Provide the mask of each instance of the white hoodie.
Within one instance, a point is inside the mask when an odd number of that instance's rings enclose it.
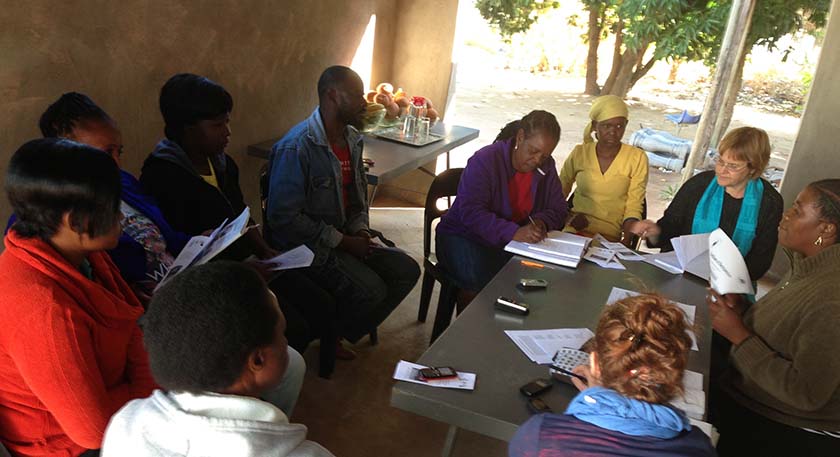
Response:
[[[270,404],[251,397],[205,393],[167,392],[157,389],[150,397],[131,401],[113,416],[106,430],[101,457],[217,457],[244,457],[248,456],[271,457],[335,457],[319,444],[306,440],[307,428],[301,424],[290,424],[282,411]]]

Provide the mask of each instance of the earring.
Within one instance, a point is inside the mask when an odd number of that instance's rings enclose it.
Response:
[[[815,240],[814,245],[817,246],[821,246],[823,243],[823,239],[821,235]]]

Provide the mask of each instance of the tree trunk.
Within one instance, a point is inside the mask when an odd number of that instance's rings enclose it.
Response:
[[[671,67],[667,81],[667,84],[671,85],[675,83],[677,76],[678,70],[681,64],[681,59],[674,59],[671,65]]]
[[[688,159],[683,170],[681,185],[693,176],[694,169],[701,164],[711,139],[712,131],[716,124],[727,89],[731,84],[742,53],[742,47],[746,47],[749,28],[755,7],[756,0],[733,0],[720,52],[718,57],[711,89],[706,101]]]
[[[601,30],[602,24],[600,20],[600,13],[601,7],[599,2],[590,2],[589,7],[588,42],[588,51],[586,65],[586,80],[584,94],[591,95],[600,95],[600,88],[597,82],[598,72],[598,50],[600,42]]]
[[[743,74],[746,58],[751,50],[752,46],[748,44],[742,50],[736,71],[731,84],[727,89],[722,108],[717,122],[710,138],[710,145],[716,148],[720,140],[730,125],[734,112],[734,108],[737,103],[737,98],[743,82]]]
[[[627,49],[621,57],[621,64],[617,75],[612,86],[610,87],[609,91],[604,92],[624,98],[629,90],[634,70],[638,56],[638,51]]]
[[[613,59],[610,73],[603,87],[601,92],[607,94],[611,93],[617,77],[622,66],[622,54],[621,50],[623,42],[623,23],[620,19],[616,22],[614,31],[615,41]]]

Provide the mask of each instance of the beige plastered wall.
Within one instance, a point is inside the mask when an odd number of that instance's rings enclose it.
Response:
[[[830,178],[840,178],[840,145],[835,134],[840,127],[840,48],[840,2],[835,1],[832,6],[825,39],[801,121],[800,127],[781,186],[780,192],[784,200],[785,208],[790,207],[795,200],[798,193],[810,182]],[[790,268],[787,258],[779,247],[769,274],[770,279],[778,279]]]
[[[231,126],[233,133],[228,151],[241,166],[241,185],[251,209],[258,214],[258,171],[264,161],[246,155],[247,145],[279,136],[310,114],[318,102],[315,87],[320,71],[332,64],[350,64],[373,13],[377,16],[373,54],[372,83],[386,80],[433,99],[442,111],[449,87],[457,0],[411,0],[157,1],[127,0],[118,2],[93,0],[72,2],[33,0],[25,2],[3,2],[0,7],[0,172],[3,177],[11,154],[25,141],[39,136],[37,121],[46,106],[67,90],[87,93],[120,124],[126,149],[121,167],[137,175],[143,160],[162,136],[163,126],[157,106],[159,89],[169,76],[182,71],[204,75],[224,85],[234,98]],[[4,195],[0,200],[0,218],[4,225],[11,209]]]

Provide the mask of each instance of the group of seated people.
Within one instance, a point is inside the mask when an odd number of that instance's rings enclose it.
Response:
[[[560,139],[560,127],[552,114],[537,110],[504,127],[494,143],[475,152],[463,171],[456,198],[437,226],[436,253],[442,268],[458,287],[458,310],[462,310],[512,257],[502,249],[509,241],[540,242],[550,230],[562,230],[630,244],[633,235],[646,240],[648,246],[672,251],[671,240],[680,235],[708,233],[720,227],[738,247],[754,283],[769,270],[778,242],[791,259],[791,269],[779,284],[756,302],[753,296],[730,294],[722,296],[710,289],[707,300],[714,328],[710,372],[710,418],[722,435],[716,451],[723,456],[758,455],[840,455],[840,360],[830,355],[840,342],[840,289],[833,281],[840,277],[840,248],[836,245],[840,216],[840,178],[814,182],[805,188],[785,213],[781,195],[761,176],[770,159],[770,141],[765,131],[752,127],[733,128],[719,143],[714,169],[696,174],[682,186],[658,222],[643,219],[649,163],[643,150],[621,143],[629,118],[627,106],[619,97],[605,96],[594,99],[583,143],[574,147],[557,175],[551,154]],[[671,312],[672,306],[651,295],[644,299],[629,299],[606,310],[599,323],[590,368],[584,371],[590,388],[578,382],[583,392],[574,399],[564,415],[539,416],[526,423],[511,444],[511,456],[650,455],[714,455],[710,446],[700,443],[681,413],[665,405],[680,393],[688,347],[682,342],[684,323]]]
[[[197,74],[177,74],[164,83],[159,98],[165,136],[145,160],[139,180],[119,167],[124,143],[117,122],[83,93],[67,92],[45,110],[39,122],[44,138],[27,142],[14,153],[6,173],[5,190],[14,212],[7,227],[0,269],[4,331],[0,333],[0,442],[15,455],[98,455],[109,419],[132,399],[156,400],[155,388],[169,393],[180,414],[164,407],[156,421],[170,413],[174,424],[187,415],[205,414],[210,431],[227,419],[234,437],[242,420],[273,423],[237,450],[205,441],[209,438],[173,432],[143,446],[118,433],[104,452],[115,455],[190,455],[200,441],[208,445],[206,455],[331,455],[318,445],[304,443],[305,427],[287,424],[303,382],[305,366],[300,354],[314,338],[339,358],[352,359],[355,355],[340,340],[354,342],[377,328],[413,288],[420,274],[418,263],[399,250],[385,249],[373,240],[368,218],[367,183],[361,160],[360,124],[364,97],[361,79],[346,66],[326,68],[318,82],[319,108],[278,143],[272,169],[267,237],[252,228],[219,256],[212,268],[191,267],[157,287],[191,236],[206,235],[246,209],[235,160],[225,153],[231,134],[229,123],[234,99],[221,85]],[[274,273],[254,259],[267,259],[303,243],[317,254],[311,267]],[[281,437],[285,440],[280,447],[270,444]],[[256,308],[246,317],[245,306]],[[211,298],[220,308],[211,310]]]
[[[207,233],[245,210],[237,164],[226,151],[233,98],[222,86],[197,74],[175,74],[160,90],[164,136],[144,162],[139,180],[119,168],[123,146],[119,125],[85,94],[66,93],[46,109],[39,122],[44,138],[27,142],[13,154],[5,178],[5,191],[13,209],[0,262],[0,442],[14,455],[47,456],[233,456],[329,456],[331,452],[306,439],[306,427],[288,422],[303,382],[304,362],[300,354],[314,338],[348,360],[354,355],[340,341],[355,342],[381,324],[413,288],[420,274],[417,263],[401,251],[381,248],[371,231],[360,127],[365,107],[363,82],[350,68],[335,65],[324,70],[317,84],[319,106],[274,146],[270,159],[265,233],[252,229],[211,263],[186,269],[158,287],[164,274],[191,237]],[[648,163],[644,153],[621,142],[629,117],[627,106],[616,96],[595,99],[582,143],[572,151],[559,173],[551,156],[562,133],[554,114],[536,110],[504,127],[494,143],[476,152],[464,170],[456,200],[437,228],[437,257],[460,288],[459,307],[464,307],[509,258],[501,248],[511,240],[538,242],[554,229],[627,242],[632,233],[665,250],[674,236],[724,229],[742,252],[754,281],[768,270],[777,242],[788,252],[793,267],[779,285],[759,300],[709,291],[708,302],[721,363],[710,387],[710,419],[721,431],[719,455],[836,455],[840,441],[840,362],[830,355],[840,341],[840,288],[834,284],[840,270],[836,231],[840,223],[840,179],[818,181],[807,186],[783,215],[781,196],[760,176],[770,157],[766,132],[749,127],[732,130],[721,142],[715,170],[698,174],[684,185],[659,222],[643,220]],[[588,366],[576,369],[587,381],[564,415],[537,416],[525,424],[511,444],[510,455],[714,455],[710,442],[668,403],[680,394],[690,346],[683,314],[665,298],[650,294],[621,301],[605,309],[598,323]],[[316,254],[311,267],[275,274],[257,263],[303,243]],[[573,206],[566,202],[575,185]]]

